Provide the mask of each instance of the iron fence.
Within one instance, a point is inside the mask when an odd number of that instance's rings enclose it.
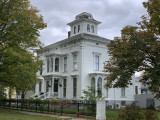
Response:
[[[0,106],[5,108],[12,109],[22,110],[34,112],[51,113],[57,113],[61,115],[66,114],[76,114],[78,118],[80,115],[91,116],[96,116],[96,105],[95,103],[91,103],[82,101],[70,100],[61,100],[57,103],[51,103],[51,101],[49,100],[40,100],[20,99],[3,99],[5,100],[0,100]]]

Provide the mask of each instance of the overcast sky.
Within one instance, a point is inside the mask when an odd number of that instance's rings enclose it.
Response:
[[[99,25],[98,30],[98,35],[105,38],[112,39],[116,36],[120,36],[121,30],[124,26],[129,25],[134,25],[141,20],[140,17],[144,14],[146,14],[146,10],[143,7],[142,2],[145,0],[31,0],[31,4],[39,9],[44,18],[44,20],[47,24],[47,28],[46,28],[40,32],[41,36],[39,38],[45,45],[45,46],[67,38],[68,31],[70,30],[70,27],[66,24],[74,20],[76,15],[81,13],[84,12],[88,12],[92,14],[94,19],[103,22]]]

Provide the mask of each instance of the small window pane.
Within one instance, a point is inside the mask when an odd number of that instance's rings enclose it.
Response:
[[[53,58],[51,58],[51,72],[53,72]]]
[[[47,72],[49,72],[49,59],[47,59]]]
[[[98,90],[96,91],[98,91],[98,95],[102,95],[102,78],[100,76],[98,79],[97,86]]]
[[[80,25],[78,25],[78,34],[80,31]]]
[[[50,91],[49,90],[49,81],[46,81],[46,92]]]
[[[74,34],[76,34],[76,26],[74,26]]]
[[[59,72],[59,58],[56,58],[55,61],[55,72]]]
[[[99,71],[99,56],[97,55],[95,55],[95,60],[94,69],[95,71]]]
[[[68,71],[67,70],[67,57],[64,57],[64,72]]]
[[[93,34],[94,32],[94,26],[93,25],[91,26],[92,32]]]
[[[73,57],[73,69],[76,70],[77,70],[77,54],[74,54]]]
[[[125,95],[125,88],[121,88],[121,96],[124,97]]]
[[[87,24],[87,32],[90,32],[90,26],[91,25]]]
[[[76,97],[77,95],[77,78],[73,78],[73,97]]]
[[[66,81],[67,83],[66,79],[64,79],[63,84],[63,97],[66,97]]]

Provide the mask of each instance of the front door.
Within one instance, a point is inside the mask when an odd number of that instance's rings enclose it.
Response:
[[[59,80],[60,79],[56,78],[54,80],[54,96],[58,96],[58,84]]]

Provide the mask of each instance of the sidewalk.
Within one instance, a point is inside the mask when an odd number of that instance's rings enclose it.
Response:
[[[37,115],[48,116],[56,118],[61,118],[65,120],[65,119],[68,120],[90,120],[92,119],[79,118],[66,116],[54,115],[41,113],[30,112],[26,111],[15,110],[11,110],[14,111],[26,114],[33,115]],[[2,108],[0,108],[0,109],[4,109]],[[7,109],[10,110],[12,109]]]

